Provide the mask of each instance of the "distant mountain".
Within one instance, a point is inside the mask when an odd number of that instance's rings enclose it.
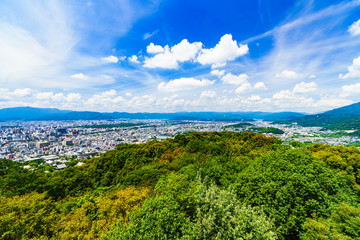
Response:
[[[13,108],[10,108],[0,109],[0,120],[4,121],[9,120],[31,120],[40,119],[53,114],[55,115],[60,114],[65,114],[71,112],[71,111],[55,109],[56,108],[42,108],[22,107],[17,107]]]
[[[104,113],[85,111],[74,111],[44,108],[20,107],[14,108],[0,109],[0,121],[15,120],[23,120],[27,121],[32,120],[96,120],[117,119],[121,118],[128,119],[157,119],[180,120],[196,120],[219,121],[250,121],[256,119],[271,121],[290,120],[297,117],[304,116],[304,114],[291,112],[272,113],[264,112],[189,112],[167,113],[130,113],[122,112]]]
[[[264,112],[178,112],[176,113],[111,113],[118,118],[143,119],[158,119],[181,120],[195,120],[218,121],[247,121],[256,119],[263,120],[272,121],[289,120],[306,115],[301,113],[287,112],[274,113]]]
[[[347,130],[352,129],[360,129],[360,102],[354,104],[334,109],[320,114],[308,115],[290,120],[284,123],[292,123],[296,122],[298,124],[302,126],[316,126],[323,127],[329,129]]]

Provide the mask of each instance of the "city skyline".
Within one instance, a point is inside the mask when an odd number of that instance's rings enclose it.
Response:
[[[191,111],[266,111],[270,112],[289,111],[315,113],[359,102],[360,83],[360,1],[332,1],[328,3],[312,1],[221,1],[147,1],[100,1],[4,1],[0,3],[0,89],[0,108],[25,106],[106,112],[168,112]]]

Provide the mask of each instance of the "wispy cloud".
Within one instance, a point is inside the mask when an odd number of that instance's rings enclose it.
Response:
[[[20,105],[96,110],[131,111],[236,110],[264,110],[268,111],[295,110],[314,112],[325,110],[360,100],[358,96],[359,68],[358,63],[360,44],[358,31],[360,21],[355,13],[359,9],[360,1],[345,1],[335,4],[313,1],[299,1],[294,7],[287,9],[287,16],[269,30],[244,40],[241,36],[250,36],[254,33],[241,23],[222,29],[215,29],[216,37],[202,36],[195,38],[190,32],[182,39],[175,26],[168,27],[167,22],[157,22],[154,26],[146,16],[159,20],[164,17],[158,1],[105,0],[77,1],[66,4],[61,0],[47,1],[33,1],[6,1],[0,2],[0,82],[0,107]]]

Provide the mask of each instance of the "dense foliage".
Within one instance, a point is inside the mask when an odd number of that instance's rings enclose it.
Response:
[[[85,165],[78,167],[71,164],[64,170],[47,173],[23,169],[21,165],[9,160],[0,160],[0,239],[208,239],[355,239],[359,237],[360,220],[360,150],[354,147],[334,147],[318,144],[308,146],[295,142],[288,146],[275,138],[251,133],[211,132],[209,133],[193,133],[189,136],[181,135],[160,142],[156,140],[144,144],[134,145],[122,144],[96,158],[89,159]]]
[[[250,128],[250,130],[255,132],[259,134],[269,133],[276,134],[283,134],[284,132],[283,130],[273,127],[252,127],[254,128]]]

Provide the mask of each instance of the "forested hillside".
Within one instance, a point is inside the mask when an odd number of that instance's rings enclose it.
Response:
[[[78,167],[73,162],[64,170],[47,173],[23,169],[20,164],[7,160],[0,160],[0,239],[7,239],[205,239],[360,239],[360,150],[354,147],[334,147],[320,144],[304,147],[299,143],[286,144],[275,138],[251,133],[211,132],[209,133],[193,133],[189,136],[180,135],[160,142],[156,140],[140,145],[132,145],[122,144],[96,158],[89,159],[85,165]]]
[[[309,115],[304,116],[289,120],[282,123],[291,123],[295,122],[302,126],[316,126],[323,127],[327,129],[337,130],[341,130],[360,129],[360,103],[356,103],[351,105],[331,110],[321,114]]]

